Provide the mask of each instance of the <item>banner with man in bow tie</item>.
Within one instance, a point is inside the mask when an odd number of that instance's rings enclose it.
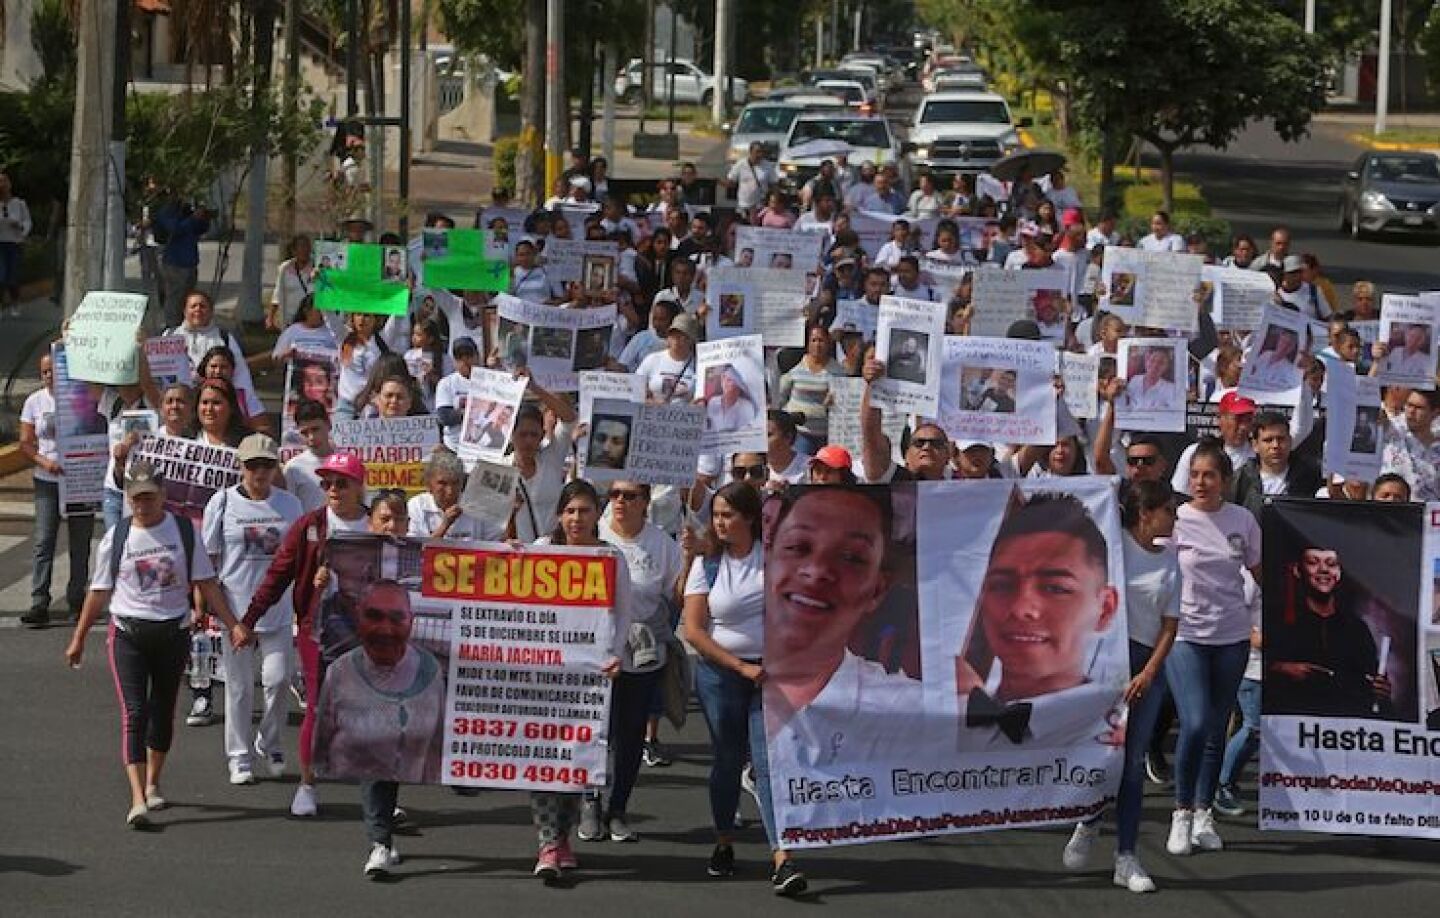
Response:
[[[816,847],[958,832],[1070,823],[1099,812],[1114,798],[1123,762],[1124,716],[1120,698],[1129,677],[1122,538],[1113,484],[1110,479],[1077,477],[1049,480],[910,482],[889,487],[823,486],[790,489],[766,517],[766,640],[764,698],[771,787],[778,831],[786,847]]]

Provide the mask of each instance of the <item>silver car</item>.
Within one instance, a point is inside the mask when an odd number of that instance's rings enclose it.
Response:
[[[752,143],[759,142],[765,149],[767,158],[773,161],[778,159],[779,150],[796,118],[806,109],[805,105],[788,102],[757,102],[746,106],[732,127],[726,161],[732,163],[746,156]]]
[[[1432,153],[1416,152],[1369,152],[1358,158],[1344,179],[1340,205],[1340,228],[1358,239],[1367,234],[1394,230],[1433,233],[1440,232],[1440,157]]]

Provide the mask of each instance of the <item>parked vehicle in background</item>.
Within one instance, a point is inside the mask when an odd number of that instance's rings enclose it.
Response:
[[[810,112],[801,115],[793,123],[780,152],[779,163],[782,179],[797,188],[818,172],[822,161],[835,155],[834,149],[840,146],[849,150],[849,164],[853,167],[867,161],[879,166],[894,163],[899,171],[904,187],[910,187],[910,166],[903,155],[900,143],[884,117],[849,113]]]
[[[876,109],[874,101],[862,83],[856,80],[822,80],[814,86],[817,91],[842,98],[847,106],[859,112],[867,114],[873,113]]]
[[[794,120],[806,110],[805,105],[786,100],[777,102],[768,100],[747,105],[730,128],[731,135],[726,160],[732,163],[746,156],[751,144],[758,142],[765,148],[767,159],[775,160]],[[840,107],[839,101],[826,96],[826,100]]]
[[[944,173],[983,171],[1006,154],[1021,147],[1018,132],[1005,99],[994,93],[973,90],[934,93],[923,97],[911,120],[907,147],[913,167],[919,172]],[[1018,126],[1028,126],[1028,118]]]
[[[944,70],[938,72],[930,78],[931,92],[940,92],[960,90],[969,90],[984,91],[988,89],[988,84],[985,73],[978,70]]]
[[[869,101],[878,107],[883,105],[884,99],[874,72],[868,69],[826,69],[816,70],[806,74],[803,81],[812,86],[818,86],[821,82],[836,81],[858,81],[865,89]]]
[[[1359,157],[1343,179],[1340,206],[1340,228],[1358,239],[1368,234],[1391,231],[1440,232],[1440,158],[1436,154],[1421,152],[1369,152]]]
[[[715,78],[690,60],[678,59],[673,62],[661,61],[651,62],[652,78],[652,102],[669,103],[673,75],[674,101],[681,103],[692,103],[707,106],[711,104],[715,90]],[[637,58],[629,61],[615,78],[615,93],[625,104],[635,104],[639,102],[643,84],[643,62]],[[731,95],[734,104],[743,104],[750,98],[748,81],[734,77]]]

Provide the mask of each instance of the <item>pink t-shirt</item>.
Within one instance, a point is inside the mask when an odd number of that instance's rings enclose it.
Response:
[[[1190,504],[1180,506],[1173,538],[1182,574],[1181,612],[1177,639],[1197,644],[1222,645],[1248,640],[1251,627],[1251,613],[1246,600],[1244,569],[1259,565],[1261,558],[1261,533],[1253,515],[1241,506],[1227,503],[1214,512],[1201,511]]]

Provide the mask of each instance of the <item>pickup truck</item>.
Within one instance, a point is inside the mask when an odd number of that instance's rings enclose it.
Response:
[[[652,101],[662,104],[670,102],[671,75],[673,75],[674,99],[677,103],[689,103],[711,106],[715,89],[714,77],[689,60],[677,59],[673,62],[651,61],[653,86]],[[643,82],[643,62],[637,58],[629,61],[615,78],[615,95],[627,104],[639,103]],[[732,100],[735,105],[743,105],[749,98],[748,81],[737,77],[733,79]]]
[[[927,172],[948,174],[984,171],[999,159],[1020,147],[1018,131],[1004,98],[991,92],[971,90],[935,92],[922,98],[911,121],[906,149],[910,153],[912,166],[919,173]],[[1028,119],[1022,119],[1018,127],[1030,126]]]

